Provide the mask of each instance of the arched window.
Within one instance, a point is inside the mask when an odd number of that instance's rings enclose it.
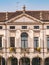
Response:
[[[7,64],[8,65],[18,65],[18,59],[14,57],[10,57],[9,59],[8,57]]]
[[[1,57],[0,58],[0,65],[5,65],[5,59]]]
[[[19,65],[30,65],[30,59],[25,57],[21,58],[19,63],[21,64]]]
[[[44,63],[46,64],[44,65],[49,65],[49,58],[46,58]]]
[[[17,58],[11,58],[11,65],[18,65],[18,61]]]
[[[37,57],[35,58],[33,58],[32,61],[32,65],[41,65],[41,58]]]
[[[28,46],[28,34],[25,32],[24,31],[21,35],[21,48],[27,48]]]

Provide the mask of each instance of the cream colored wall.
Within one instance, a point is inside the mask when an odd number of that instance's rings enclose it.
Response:
[[[16,52],[20,52],[15,54],[15,53],[4,53],[4,54],[0,53],[1,56],[9,58],[8,57],[11,57],[12,56],[16,57],[16,58],[20,59],[22,57],[24,56],[23,52],[22,54],[20,53],[21,51],[20,47],[21,47],[21,33],[25,31],[27,33],[28,33],[28,46],[30,49],[29,50],[30,53],[28,54],[26,53],[25,56],[31,58],[39,56],[40,57],[43,58],[43,43],[44,43],[44,52],[47,52],[47,49],[46,49],[47,47],[46,37],[47,37],[47,35],[49,36],[49,30],[46,28],[47,25],[46,24],[44,25],[44,30],[42,29],[42,24],[39,25],[40,29],[39,30],[34,30],[34,26],[39,24],[34,24],[34,25],[27,25],[27,29],[26,30],[22,30],[23,23],[22,25],[17,25],[15,24],[15,27],[16,28],[15,31],[13,32],[10,31],[9,26],[11,26],[11,25],[7,25],[7,31],[5,27],[6,27],[6,25],[2,25],[3,26],[3,29],[2,30],[0,30],[0,35],[2,35],[3,37],[2,45],[3,47],[7,47],[7,50],[3,49],[3,52],[6,52],[6,51],[9,52],[10,42],[9,42],[9,38],[10,36],[14,36],[15,37],[15,47],[17,47]],[[39,37],[39,47],[41,47],[42,49],[41,49],[41,53],[34,53],[34,49],[33,49],[34,48],[34,39],[33,39],[34,37]],[[44,53],[44,58],[45,58],[49,56],[47,53]],[[18,33],[20,32],[20,35],[19,38],[17,39],[17,31],[18,31]],[[7,41],[7,46],[6,46],[6,41]],[[30,35],[32,35],[30,36]],[[31,37],[31,36],[33,36]],[[19,31],[18,30],[19,30]],[[32,52],[32,53],[31,53]]]
[[[42,39],[42,37],[41,36],[43,36],[43,32],[42,29],[41,30],[39,30],[39,32],[36,33],[36,32],[35,33],[33,27],[34,25],[27,25],[27,27],[29,29],[25,30],[25,32],[27,32],[28,33],[28,47],[32,48],[30,49],[30,53],[29,54],[26,54],[27,57],[31,58],[39,55],[39,57],[43,57],[42,54],[39,54],[39,53],[33,53],[34,52],[34,49],[33,48],[35,47],[33,46],[34,44],[33,44],[33,38],[34,36],[39,37],[39,42],[40,42],[41,48],[43,46],[42,43],[41,43],[42,41],[40,39]],[[10,47],[10,42],[9,42],[9,38],[10,36],[15,36],[16,37],[17,30],[20,30],[21,33],[24,32],[24,30],[21,29],[21,27],[22,25],[15,25],[16,26],[16,31],[15,32],[10,32],[10,30],[9,30],[9,26],[11,26],[11,25],[7,25],[7,31],[4,30],[4,33],[3,36],[8,38],[5,38],[5,40],[7,40],[7,47]],[[19,48],[16,50],[17,52],[21,52],[21,51],[19,47],[21,47],[21,37],[20,37],[17,39],[17,38],[15,38],[15,44],[16,44],[15,47]],[[23,52],[21,55],[20,53],[13,54],[13,53],[7,53],[7,57],[10,57],[10,56],[14,55],[15,57],[17,57],[18,59],[24,56]],[[32,38],[29,36],[30,34],[33,34],[33,37]],[[9,48],[7,49],[7,52],[9,52]],[[39,25],[41,29],[42,27],[41,25]],[[2,30],[2,33],[3,33],[3,30]],[[32,30],[32,32],[29,31]],[[42,50],[41,50],[42,53]],[[21,34],[20,35],[21,36]],[[6,35],[8,35],[6,36]],[[31,52],[33,52],[31,53]],[[7,34],[6,33],[7,33]],[[5,46],[5,45],[4,45]]]
[[[40,41],[39,46],[41,46],[42,48],[43,44],[43,34],[42,25],[38,25],[40,26],[40,29],[38,31],[40,32],[35,32],[35,30],[33,28],[34,25],[27,25],[27,28],[29,29],[25,30],[26,33],[27,31],[28,35],[28,46],[30,49],[30,53],[28,55],[26,52],[26,56],[30,58],[31,58],[35,57],[39,55],[39,57],[43,57],[43,56],[42,52],[41,54],[37,53],[34,53],[34,48],[33,50],[34,46],[33,47],[34,43],[33,45],[34,40],[33,42],[33,37],[36,37],[34,36],[39,37],[39,43]],[[9,38],[10,36],[14,36],[15,38],[15,45],[16,43],[15,47],[19,48],[15,51],[17,52],[21,52],[20,48],[18,47],[21,47],[21,35],[20,33],[20,38],[19,36],[18,40],[16,36],[17,30],[20,30],[21,34],[22,32],[24,32],[24,30],[21,29],[21,26],[23,25],[14,25],[16,26],[16,30],[14,32],[10,32],[9,26],[10,26],[12,25],[7,25],[7,30],[5,30],[5,26],[3,25],[4,30],[0,30],[0,35],[3,35],[3,44],[2,44],[4,48],[6,44],[5,43],[7,40],[7,52],[9,52],[10,42],[9,43]],[[8,57],[12,56],[13,55],[19,59],[20,58],[24,56],[23,52],[22,54],[18,53],[14,54],[15,53],[7,53],[7,58]],[[30,37],[30,34],[32,34],[32,37]],[[41,49],[41,53],[43,50],[44,49]],[[6,54],[4,55],[2,56],[6,56]],[[6,51],[5,49],[4,52]],[[30,30],[31,30],[31,31],[30,32]],[[32,53],[31,54],[31,52],[32,52]]]
[[[14,21],[15,22],[35,22],[35,21],[25,16],[22,17]]]
[[[44,28],[44,43],[45,53],[45,57],[43,58],[49,57],[49,52],[47,50],[47,42],[46,39],[47,41],[47,36],[49,36],[49,29],[47,29],[47,26],[49,26],[49,24],[46,25],[45,23]]]

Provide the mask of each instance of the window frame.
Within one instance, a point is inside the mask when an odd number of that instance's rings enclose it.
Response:
[[[22,26],[22,29],[27,29],[27,26]]]
[[[15,41],[15,37],[11,37],[10,36],[10,47],[15,47]],[[12,39],[11,38],[13,38],[14,39],[12,43],[11,41]]]
[[[13,30],[15,29],[15,26],[10,26],[9,28]]]
[[[0,39],[1,43],[0,41],[1,46],[0,44],[0,49],[2,49],[2,36],[0,36],[1,40]]]
[[[37,25],[33,27],[35,28],[33,29],[39,29],[39,26]]]
[[[47,26],[47,29],[49,29],[49,26]]]
[[[48,40],[49,36],[47,36],[47,50],[49,50],[48,45],[49,47],[49,42],[48,44],[49,40],[49,38]]]
[[[0,29],[3,29],[3,26],[0,26]]]
[[[23,33],[25,33],[25,32],[24,32],[21,34],[21,48],[24,49],[28,48],[28,34],[26,33],[27,36],[24,35],[24,37],[22,36]],[[24,44],[23,43],[24,42]],[[25,42],[27,42],[25,43]],[[24,39],[23,38],[24,38]],[[27,44],[26,43],[27,43]]]
[[[34,48],[36,49],[39,45],[39,37],[34,37]],[[35,40],[35,38],[38,38],[38,40]]]

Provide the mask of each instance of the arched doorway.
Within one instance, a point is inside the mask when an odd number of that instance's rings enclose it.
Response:
[[[5,59],[2,57],[0,57],[0,65],[5,65]]]
[[[41,65],[41,58],[37,57],[35,58],[33,58],[32,61],[32,65]]]
[[[28,48],[28,34],[26,32],[22,32],[24,33],[21,33],[21,48],[24,49]]]
[[[18,65],[18,61],[17,58],[13,57],[9,57],[11,58],[8,58],[7,63],[7,65]]]
[[[30,59],[25,57],[24,57],[20,59],[20,63],[18,64],[23,65],[30,65]]]
[[[44,63],[45,65],[49,65],[49,58],[46,58]]]

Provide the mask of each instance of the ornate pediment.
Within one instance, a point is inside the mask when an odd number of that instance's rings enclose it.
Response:
[[[43,23],[41,21],[29,15],[25,14],[22,14],[13,18],[8,21],[8,22],[12,23],[10,22],[16,22],[14,23],[19,22],[21,23],[22,22],[28,22],[32,23],[30,22],[35,23]]]
[[[17,19],[13,22],[35,22],[33,20],[25,16],[22,17]]]

